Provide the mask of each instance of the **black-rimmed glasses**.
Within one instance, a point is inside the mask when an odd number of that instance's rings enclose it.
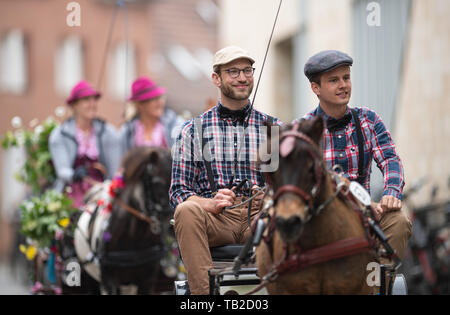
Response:
[[[234,79],[239,77],[241,71],[243,72],[246,78],[250,78],[253,76],[255,69],[256,68],[248,67],[244,69],[233,68],[224,70],[223,71],[227,72],[230,76],[230,77],[234,78]]]

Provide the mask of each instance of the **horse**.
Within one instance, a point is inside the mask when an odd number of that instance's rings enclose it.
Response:
[[[130,285],[137,286],[137,294],[154,294],[169,290],[174,276],[174,261],[169,258],[175,238],[169,222],[172,212],[169,205],[168,192],[171,174],[171,157],[169,151],[161,148],[139,147],[131,150],[123,160],[123,176],[95,187],[89,192],[86,198],[86,208],[78,221],[74,236],[75,247],[79,260],[88,274],[99,282],[104,293],[111,294],[121,294],[121,287]],[[166,265],[163,271],[172,270],[167,276],[163,274],[161,268],[162,261]]]
[[[361,203],[348,192],[349,181],[335,173],[327,170],[322,157],[321,140],[323,136],[324,122],[321,116],[309,121],[304,120],[289,126],[282,127],[279,140],[279,167],[275,172],[264,172],[265,177],[271,192],[264,199],[270,210],[260,212],[267,227],[255,251],[258,273],[269,294],[367,294],[374,293],[367,280],[368,274],[367,267],[369,263],[378,261],[373,236],[365,226],[365,217],[360,210]],[[278,141],[268,136],[268,148],[271,141]]]

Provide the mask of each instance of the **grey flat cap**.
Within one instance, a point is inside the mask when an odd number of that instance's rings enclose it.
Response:
[[[305,65],[304,70],[306,77],[310,80],[314,75],[330,71],[340,66],[345,65],[352,66],[353,60],[350,56],[342,52],[334,50],[326,50],[318,53],[310,58]]]

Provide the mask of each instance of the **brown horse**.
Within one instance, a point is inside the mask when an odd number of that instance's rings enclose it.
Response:
[[[271,201],[273,205],[268,212],[269,223],[262,240],[256,251],[256,258],[259,276],[266,282],[266,288],[270,294],[367,294],[372,292],[366,281],[368,274],[367,267],[370,262],[376,262],[375,252],[372,247],[371,237],[363,226],[360,213],[352,208],[357,199],[348,198],[348,182],[341,182],[336,175],[325,169],[320,142],[323,136],[324,124],[322,117],[309,121],[304,121],[282,128],[280,136],[279,169],[272,173],[264,173],[272,192]],[[269,135],[268,140],[269,148],[271,139]]]

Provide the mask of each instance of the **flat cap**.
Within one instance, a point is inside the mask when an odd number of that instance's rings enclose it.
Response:
[[[251,64],[255,64],[255,61],[246,51],[239,47],[235,46],[229,46],[222,49],[217,52],[216,53],[214,57],[213,67],[226,64],[230,62],[238,59],[243,58],[250,60]]]
[[[304,70],[306,77],[310,80],[314,75],[330,71],[340,66],[345,65],[352,66],[353,60],[350,56],[342,52],[335,50],[326,50],[318,53],[310,58],[305,65]]]

